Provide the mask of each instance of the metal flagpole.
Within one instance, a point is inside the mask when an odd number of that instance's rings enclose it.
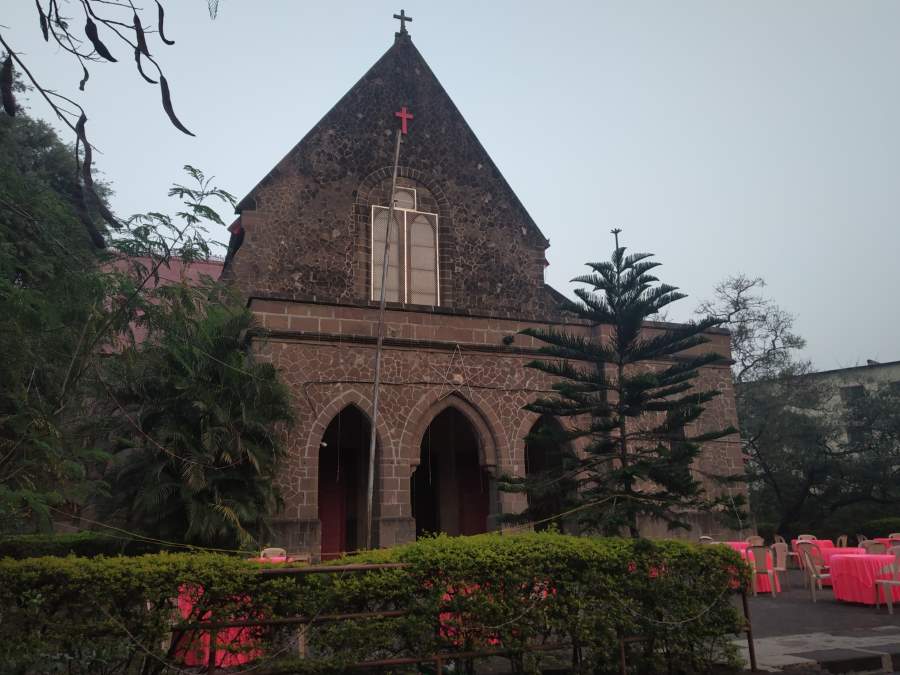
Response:
[[[372,549],[373,513],[374,482],[375,474],[376,435],[381,370],[384,329],[384,320],[386,304],[385,289],[389,255],[389,246],[391,229],[393,225],[394,199],[397,178],[402,129],[398,129],[394,156],[393,171],[384,249],[381,277],[378,328],[376,350],[369,451],[366,512],[366,549]]]

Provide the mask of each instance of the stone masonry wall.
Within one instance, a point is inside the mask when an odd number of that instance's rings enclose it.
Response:
[[[410,497],[410,476],[419,462],[420,441],[432,419],[447,406],[455,406],[471,421],[480,437],[482,463],[492,475],[524,475],[524,438],[539,416],[521,409],[528,402],[551,391],[548,377],[524,365],[534,357],[535,340],[515,333],[533,323],[428,312],[388,311],[386,321],[383,379],[378,427],[377,538],[382,547],[414,539]],[[319,538],[317,483],[320,441],[330,421],[347,405],[355,405],[370,416],[377,313],[375,309],[265,300],[256,300],[251,306],[269,336],[253,340],[260,355],[272,361],[281,371],[292,391],[297,420],[288,440],[289,457],[280,483],[288,506],[278,525],[279,544],[292,549],[318,552]],[[704,430],[735,424],[728,365],[704,367],[699,386],[718,386],[726,393],[712,403],[699,424]],[[708,473],[726,474],[740,469],[740,446],[727,439],[707,445],[699,468]],[[524,506],[524,495],[501,493],[492,495],[491,513],[516,512]],[[727,349],[727,335],[712,333],[712,349]],[[589,334],[589,327],[570,323],[567,330]],[[515,336],[511,345],[503,344],[506,336]]]

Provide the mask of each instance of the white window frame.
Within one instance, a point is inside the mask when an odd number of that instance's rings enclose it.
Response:
[[[439,233],[439,214],[412,209],[407,209],[394,206],[394,214],[402,214],[402,218],[398,218],[401,229],[402,243],[401,249],[403,257],[402,271],[403,287],[401,297],[402,304],[409,304],[409,276],[408,229],[407,225],[410,214],[427,216],[433,219],[435,231],[435,279],[436,283],[435,306],[440,306],[440,278],[439,252],[440,248]],[[381,272],[375,269],[375,249],[374,226],[376,209],[389,211],[389,207],[373,204],[370,208],[370,270],[371,274],[370,287],[370,296],[373,301],[381,300],[375,294],[374,274]],[[417,194],[415,188],[398,187],[398,190],[413,191],[414,205],[418,206]]]
[[[413,210],[417,210],[418,203],[417,192],[417,188],[401,187],[396,187],[395,194],[399,191],[410,192],[412,193],[413,201]],[[395,202],[395,210],[400,209]],[[393,200],[396,202],[396,199]]]

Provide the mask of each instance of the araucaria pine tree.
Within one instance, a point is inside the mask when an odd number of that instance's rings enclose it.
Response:
[[[587,263],[593,272],[572,280],[587,286],[575,290],[580,302],[569,301],[566,309],[591,325],[589,335],[533,328],[522,331],[544,343],[540,350],[548,359],[533,361],[527,365],[559,379],[553,386],[556,395],[535,401],[526,409],[561,419],[567,440],[584,439],[584,452],[570,453],[572,461],[563,463],[555,480],[576,485],[572,517],[580,529],[609,535],[628,534],[639,537],[639,520],[649,518],[665,522],[670,529],[689,528],[686,516],[693,512],[737,508],[729,495],[709,495],[692,470],[704,443],[735,433],[732,427],[690,435],[686,428],[703,414],[704,405],[720,393],[714,390],[698,391],[693,385],[701,367],[722,359],[721,355],[692,349],[709,341],[702,333],[722,322],[711,317],[686,324],[645,324],[668,305],[687,296],[660,282],[650,271],[659,266],[647,253],[626,255],[626,248],[618,245],[618,230],[613,230],[617,246],[608,262]],[[522,488],[534,493],[527,480]],[[718,477],[727,483],[737,477]]]

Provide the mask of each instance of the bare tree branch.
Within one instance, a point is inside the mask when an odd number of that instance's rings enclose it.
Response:
[[[187,135],[195,135],[175,116],[169,84],[159,63],[151,54],[147,36],[157,34],[164,45],[175,44],[163,34],[164,7],[157,1],[158,18],[156,31],[141,18],[142,9],[136,7],[132,1],[122,2],[115,0],[71,0],[81,7],[85,18],[84,30],[92,49],[86,52],[85,41],[74,32],[74,20],[61,14],[61,0],[49,0],[46,11],[39,0],[35,0],[40,29],[45,41],[52,39],[65,53],[76,59],[83,72],[77,87],[83,92],[90,77],[89,64],[118,62],[106,41],[111,36],[116,41],[125,44],[134,55],[136,69],[140,77],[149,84],[159,87],[162,106],[172,125]],[[120,227],[119,223],[95,192],[91,175],[91,160],[93,147],[88,140],[85,130],[87,116],[83,108],[73,100],[43,86],[1,34],[0,42],[8,54],[0,85],[8,79],[9,87],[3,86],[3,104],[7,114],[15,116],[15,102],[12,93],[12,62],[25,73],[30,83],[41,95],[54,113],[76,136],[75,160],[86,197],[84,201],[91,204],[111,226]],[[90,218],[86,218],[85,224],[98,248],[104,245],[103,237],[90,223]],[[157,70],[158,80],[147,75],[142,64],[144,58]],[[59,104],[63,101],[73,106],[75,111]],[[83,151],[83,161],[79,156],[79,150]]]

